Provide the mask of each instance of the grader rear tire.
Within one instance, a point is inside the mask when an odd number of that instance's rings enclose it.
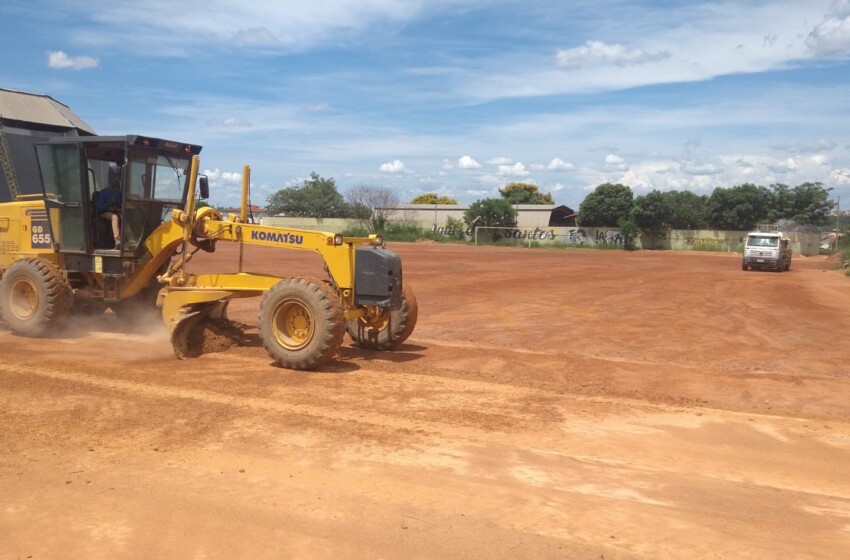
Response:
[[[4,272],[0,281],[0,314],[5,322],[15,334],[30,337],[42,337],[62,323],[69,313],[73,302],[73,293],[61,270],[51,262],[38,258],[26,258],[14,262]]]
[[[278,365],[289,369],[308,370],[321,366],[335,356],[341,344],[345,331],[344,317],[338,295],[332,287],[316,279],[295,277],[280,281],[265,294],[260,309],[258,325],[264,347]]]
[[[378,350],[387,350],[395,348],[401,344],[413,333],[418,317],[418,304],[414,292],[408,283],[404,283],[402,293],[402,305],[399,310],[387,311],[375,316],[368,315],[364,317],[349,320],[346,325],[347,332],[354,342],[363,348]]]

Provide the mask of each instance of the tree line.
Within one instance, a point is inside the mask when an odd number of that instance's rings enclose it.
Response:
[[[580,203],[578,222],[585,226],[611,226],[634,225],[647,235],[660,235],[670,229],[753,230],[757,224],[789,220],[801,225],[822,226],[827,224],[829,214],[836,204],[828,198],[830,189],[817,182],[808,182],[792,187],[782,184],[774,184],[768,187],[747,183],[727,188],[718,187],[709,195],[700,195],[687,191],[654,191],[635,197],[631,189],[625,185],[607,183],[600,185]]]
[[[753,230],[757,224],[790,220],[800,225],[825,226],[836,203],[829,200],[830,189],[817,182],[806,182],[793,187],[783,184],[774,184],[767,187],[746,183],[727,188],[718,187],[709,195],[698,195],[689,191],[653,191],[636,197],[628,186],[617,183],[601,183],[581,202],[577,215],[577,224],[586,227],[619,227],[629,234],[642,233],[651,237],[661,237],[669,229]],[[344,196],[339,192],[333,179],[322,177],[314,172],[301,185],[285,188],[273,194],[269,199],[266,211],[271,215],[323,218],[351,218],[359,220],[369,231],[383,231],[392,209],[401,203],[397,192],[388,187],[357,185],[347,190]],[[516,225],[517,214],[515,206],[519,204],[554,204],[552,194],[540,192],[536,184],[513,181],[499,190],[500,197],[480,199],[471,204],[464,214],[465,225],[509,227]],[[425,192],[411,200],[411,204],[458,204],[454,198]]]

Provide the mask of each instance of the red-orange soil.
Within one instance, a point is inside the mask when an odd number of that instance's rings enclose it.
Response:
[[[346,339],[337,359],[316,373],[275,368],[262,347],[250,344],[178,362],[158,317],[123,325],[113,314],[75,318],[60,336],[44,340],[24,339],[0,328],[0,559],[233,558],[489,558],[847,558],[850,547],[850,280],[823,257],[796,258],[790,273],[743,272],[734,254],[525,249],[429,244],[394,244],[419,303],[419,326],[396,352],[361,351]],[[321,263],[310,253],[246,249],[245,270],[282,275],[321,274]],[[238,261],[237,247],[221,245],[191,265],[193,271],[234,271]],[[232,302],[232,319],[256,326],[257,298]]]

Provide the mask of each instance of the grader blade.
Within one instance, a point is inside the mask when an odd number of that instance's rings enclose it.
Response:
[[[181,309],[180,314],[172,320],[171,343],[176,356],[180,359],[196,358],[203,354],[222,351],[226,350],[244,337],[242,330],[237,324],[228,320],[226,314],[226,308],[229,301],[217,301],[198,304],[194,304],[190,307]]]

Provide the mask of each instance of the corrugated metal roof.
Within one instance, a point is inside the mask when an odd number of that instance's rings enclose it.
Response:
[[[64,128],[76,128],[91,134],[96,134],[89,125],[73,112],[70,108],[46,95],[35,94],[5,89],[0,88],[0,118],[8,119]]]

